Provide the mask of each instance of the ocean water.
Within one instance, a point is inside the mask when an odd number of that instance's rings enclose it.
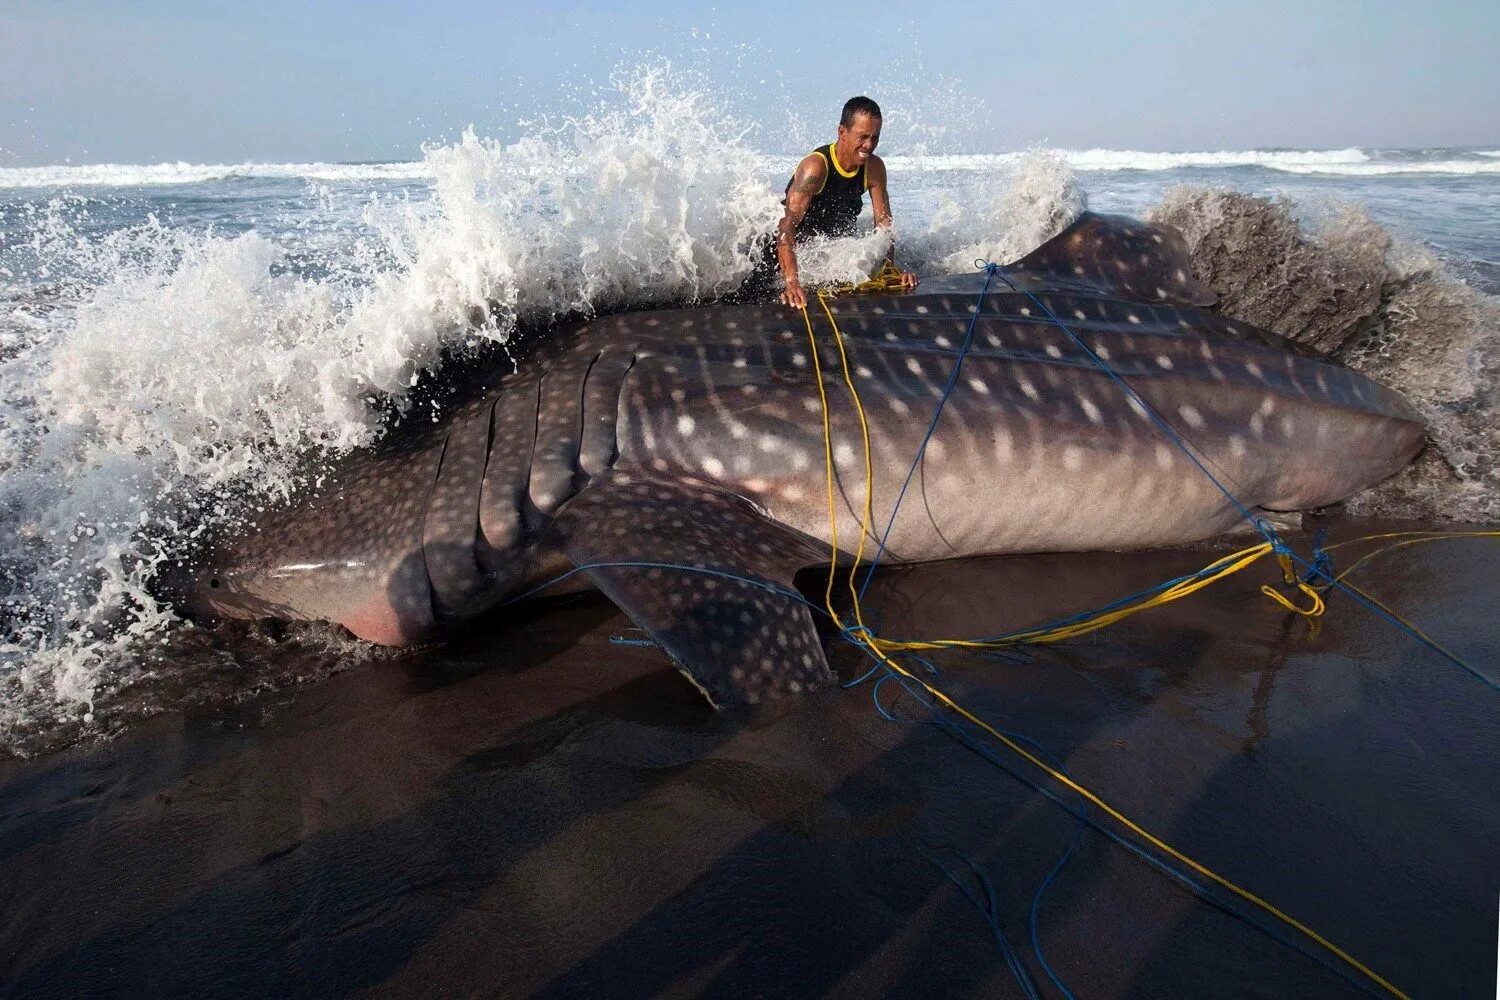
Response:
[[[109,727],[96,706],[162,673],[205,640],[152,594],[155,572],[229,511],[275,502],[316,476],[323,456],[374,442],[391,419],[426,419],[410,410],[410,389],[460,351],[566,315],[649,303],[706,301],[734,290],[751,270],[754,241],[772,229],[794,157],[760,148],[707,95],[650,71],[626,77],[594,113],[530,128],[520,140],[503,142],[471,133],[402,163],[68,165],[0,169],[0,741],[14,748],[56,729]],[[1374,255],[1382,271],[1368,321],[1411,342],[1422,310],[1399,297],[1416,284],[1445,289],[1450,350],[1409,377],[1447,460],[1469,487],[1453,515],[1486,511],[1495,457],[1471,422],[1493,396],[1494,296],[1500,292],[1500,149],[1203,151],[1033,150],[1011,153],[913,151],[886,137],[899,261],[923,274],[949,273],[1022,256],[1085,209],[1144,215],[1186,205],[1211,227],[1234,191],[1270,200],[1255,209],[1269,226],[1288,218],[1329,262]],[[874,239],[830,245],[804,262],[812,279],[848,279],[880,253]],[[309,639],[354,656],[373,654],[331,633]]]

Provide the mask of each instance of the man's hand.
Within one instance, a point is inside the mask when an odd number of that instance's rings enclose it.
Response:
[[[798,281],[794,278],[787,281],[785,288],[780,297],[782,303],[793,308],[802,309],[806,307],[807,301],[805,293]]]
[[[919,280],[917,276],[914,272],[907,270],[901,270],[901,286],[903,291],[910,291],[915,289],[919,285]]]

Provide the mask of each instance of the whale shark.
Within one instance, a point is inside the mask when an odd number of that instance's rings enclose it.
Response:
[[[1213,312],[1214,293],[1195,279],[1181,234],[1134,220],[1087,213],[1031,254],[993,273],[931,278],[907,294],[843,295],[806,314],[774,303],[717,304],[578,319],[537,338],[515,369],[483,374],[443,421],[406,421],[375,447],[345,457],[314,489],[201,550],[176,570],[171,590],[191,615],[328,620],[371,642],[397,645],[432,640],[517,597],[593,585],[617,603],[716,707],[811,691],[833,680],[814,614],[793,588],[801,570],[853,560],[860,540],[886,564],[1012,553],[1139,549],[1183,544],[1225,533],[1248,511],[1297,511],[1330,505],[1397,472],[1425,443],[1425,428],[1399,394],[1275,335]],[[868,482],[864,434],[844,380],[845,363],[868,424]],[[832,511],[824,451],[832,465]]]

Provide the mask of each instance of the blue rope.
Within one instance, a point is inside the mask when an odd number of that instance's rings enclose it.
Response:
[[[1367,609],[1417,640],[1421,644],[1437,653],[1449,662],[1457,666],[1495,691],[1500,691],[1500,684],[1448,651],[1348,585],[1295,553],[1290,553],[1291,559],[1306,570],[1306,580],[1321,576]]]
[[[1256,517],[1235,495],[1218,480],[1198,458],[1184,438],[1104,360],[1080,337],[1044,302],[1033,293],[1018,286],[994,265],[988,264],[1013,291],[1024,295],[1041,309],[1084,353],[1095,366],[1106,374],[1124,390],[1128,397],[1135,401],[1163,434],[1178,447],[1255,529],[1280,552],[1288,551],[1274,530],[1261,519]]]
[[[944,713],[918,688],[914,688],[904,678],[891,674],[929,713],[928,720],[1007,774],[1036,791],[1100,835],[1181,884],[1200,899],[1313,961],[1371,996],[1385,996],[1370,983],[1330,957],[1305,947],[1301,941],[1286,936],[1275,927],[1263,924],[1241,909],[1216,895],[1202,883],[1093,818],[1082,804],[1075,805],[1047,786],[1021,773],[1007,760],[998,756],[990,745],[977,739],[972,731]],[[1066,770],[1034,740],[1016,733],[1001,730],[1007,736],[1030,747],[1065,775]],[[1072,846],[1033,896],[1033,914],[1038,910],[1043,892],[1050,887],[1072,853]],[[1040,942],[1033,929],[1033,946],[1044,969],[1057,987],[1069,998],[1074,997],[1040,952]]]
[[[1269,523],[1258,517],[1206,467],[1183,437],[1124,379],[1035,294],[1018,286],[996,264],[983,263],[987,277],[980,295],[980,302],[968,326],[963,347],[907,479],[908,484],[935,427],[939,416],[955,383],[992,278],[997,275],[1012,291],[1024,295],[1069,337],[1095,366],[1111,378],[1137,404],[1163,435],[1177,447],[1277,553],[1304,567],[1308,579],[1320,576],[1411,637],[1495,690],[1500,690],[1500,685],[1402,621],[1332,576],[1327,565],[1326,553],[1316,562],[1309,562],[1288,547]],[[906,490],[904,483],[881,544],[860,591],[862,597],[877,563]]]
[[[991,930],[1012,973],[1026,996],[1032,1000],[1041,1000],[1034,981],[1004,934],[1000,921],[997,901],[992,882],[976,861],[954,850],[971,870],[984,892],[983,900],[954,872],[934,853],[929,858],[983,915]]]
[[[863,600],[886,547],[886,543],[908,488],[924,456],[926,447],[934,434],[944,407],[956,384],[964,359],[972,345],[975,327],[983,309],[983,303],[992,279],[1000,271],[996,265],[989,264],[985,267],[986,277],[952,369],[945,385],[926,431],[903,483],[890,517],[882,535],[877,544],[877,549],[858,592],[858,599]]]

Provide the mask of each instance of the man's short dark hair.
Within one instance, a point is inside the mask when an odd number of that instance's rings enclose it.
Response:
[[[843,107],[840,121],[840,125],[846,128],[852,127],[856,116],[860,114],[865,114],[877,119],[882,119],[882,111],[876,102],[865,96],[857,96],[848,100]]]

